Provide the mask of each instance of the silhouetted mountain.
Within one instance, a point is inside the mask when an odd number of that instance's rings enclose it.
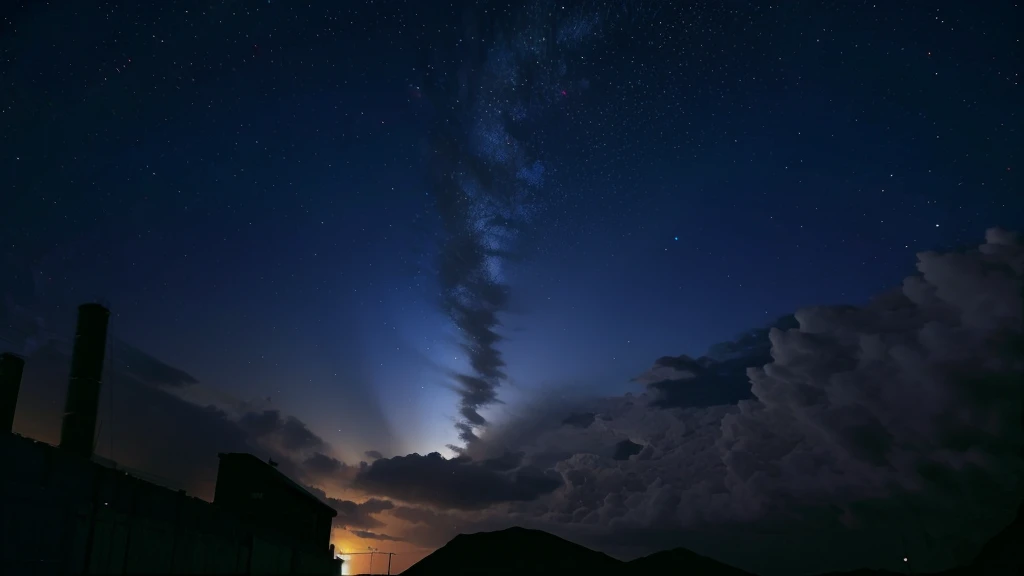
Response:
[[[1024,502],[1019,507],[1016,517],[1010,524],[988,541],[970,565],[935,573],[928,573],[923,576],[995,576],[1018,575],[1024,573],[1024,566],[1021,561],[1021,544],[1024,540]],[[856,570],[858,571],[828,573],[820,576],[897,576],[902,573],[879,570]]]
[[[851,572],[829,572],[826,574],[820,574],[817,576],[900,576],[906,573],[896,572],[890,572],[887,570],[865,570],[855,570]]]
[[[982,549],[970,567],[970,574],[975,574],[981,576],[990,576],[1006,574],[1019,574],[1024,573],[1024,566],[1021,557],[1024,540],[1024,502],[1022,502],[1013,521],[1005,528],[994,536]]]
[[[664,551],[626,563],[545,532],[521,528],[512,528],[504,530],[457,536],[446,545],[425,558],[402,574],[410,576],[475,574],[482,575],[594,574],[644,575],[655,574],[687,574],[707,576],[753,576],[748,573],[682,548]]]
[[[450,576],[468,574],[481,575],[570,574],[621,573],[622,562],[603,553],[594,551],[545,532],[516,527],[500,531],[458,535],[447,544],[402,573],[409,576],[439,575]]]
[[[818,576],[903,576],[909,573],[918,574],[921,576],[974,576],[977,574],[988,574],[992,576],[998,575],[1002,576],[1009,573],[1005,572],[976,573],[971,566],[955,568],[939,572],[894,572],[885,570],[860,569],[851,571],[839,572],[833,572],[817,575]]]
[[[749,573],[725,564],[683,548],[676,548],[670,550],[662,551],[625,563],[624,573],[630,575],[679,574],[710,576],[753,576]]]
[[[408,576],[501,575],[537,575],[606,573],[624,576],[646,576],[662,574],[713,576],[754,576],[747,572],[682,548],[659,552],[628,562],[622,562],[609,556],[542,531],[515,527],[499,531],[460,535],[404,572]],[[986,544],[971,565],[931,574],[929,576],[1000,576],[1021,573],[1021,544],[1024,540],[1024,503],[1022,503],[1014,520]],[[896,576],[901,573],[866,569],[849,572],[828,573],[820,576]]]

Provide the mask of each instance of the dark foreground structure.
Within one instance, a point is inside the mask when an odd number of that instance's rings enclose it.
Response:
[[[662,551],[626,563],[542,531],[518,528],[460,535],[404,572],[408,576],[498,576],[594,574],[613,574],[621,576],[684,575],[703,576],[755,576],[747,572],[683,548]],[[1024,540],[1024,504],[1021,504],[1015,520],[991,539],[969,565],[929,575],[936,576],[1014,576],[1024,573],[1021,544]],[[827,574],[821,576],[900,576],[897,572],[860,570],[855,572]]]
[[[136,477],[94,457],[93,449],[109,311],[96,303],[80,306],[60,446],[56,447],[11,433],[11,426],[24,360],[9,354],[0,356],[0,434],[0,462],[4,463],[0,483],[0,574],[136,574],[140,573],[207,574],[341,574],[341,565],[330,546],[331,523],[336,512],[267,462],[248,454],[221,454],[214,504]]]
[[[500,575],[504,576],[537,575],[608,574],[635,576],[658,574],[681,574],[699,576],[754,576],[746,572],[682,549],[663,552],[631,562],[623,562],[602,553],[542,531],[516,527],[498,531],[460,535],[404,572],[408,576]]]

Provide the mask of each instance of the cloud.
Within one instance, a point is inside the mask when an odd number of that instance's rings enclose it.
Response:
[[[742,334],[734,340],[714,345],[707,355],[695,359],[686,355],[660,357],[652,368],[637,376],[634,381],[643,384],[654,397],[654,403],[660,407],[697,407],[730,404],[752,397],[747,370],[752,367],[759,367],[771,362],[769,332],[773,329],[787,330],[798,327],[794,316],[788,315],[780,318],[768,326]]]
[[[210,391],[185,371],[172,366],[133,346],[116,340],[112,354],[114,371],[106,371],[98,410],[97,453],[115,460],[144,478],[207,498],[212,498],[218,463],[217,452],[249,452],[278,461],[282,471],[302,482],[328,477],[343,477],[347,467],[329,455],[331,448],[299,419],[271,410],[246,411],[250,405]],[[44,441],[57,442],[70,365],[70,339],[49,334],[43,322],[37,322],[37,332],[24,332],[25,336],[44,342],[28,356],[18,403],[16,431]]]
[[[405,540],[404,539],[381,533],[377,533],[364,530],[349,530],[349,532],[358,537],[364,539],[401,542]]]
[[[770,330],[773,362],[749,372],[756,400],[740,402],[739,411],[724,418],[720,444],[733,488],[756,498],[759,509],[772,499],[786,496],[847,507],[858,501],[891,495],[894,490],[916,494],[954,490],[980,498],[978,477],[983,477],[985,487],[1004,494],[1019,478],[1021,358],[1011,345],[1021,334],[1021,277],[1024,270],[1024,250],[1004,231],[989,231],[986,243],[977,251],[943,254],[931,252],[919,254],[918,275],[906,279],[900,290],[885,294],[863,307],[819,307],[798,311],[799,330]],[[770,475],[758,462],[770,454],[774,466]],[[847,509],[847,522],[857,522],[858,513]]]
[[[303,467],[315,476],[325,477],[339,474],[343,469],[348,467],[343,463],[335,458],[320,452],[315,452],[303,461]]]
[[[261,412],[250,412],[243,415],[238,423],[241,428],[254,437],[260,439],[274,438],[288,452],[302,452],[310,450],[318,450],[327,446],[324,440],[314,433],[300,420],[292,416],[283,417],[279,410],[265,410]]]
[[[117,360],[125,372],[148,384],[161,386],[180,387],[198,384],[198,380],[183,370],[173,367],[134,347],[120,341],[115,351]]]
[[[383,458],[383,455],[378,451],[374,450],[364,451],[364,455],[368,458],[374,460]]]
[[[106,377],[98,413],[97,452],[139,472],[144,478],[208,498],[212,497],[218,462],[217,452],[259,451],[259,446],[220,409],[192,404],[146,383],[129,374],[116,372]],[[51,342],[35,351],[27,360],[19,400],[15,431],[45,441],[58,441],[64,399],[66,395],[70,358],[57,342]]]
[[[390,514],[404,521],[415,524],[431,524],[436,523],[439,517],[438,513],[430,509],[418,507],[400,506],[393,509]]]
[[[644,446],[633,442],[627,439],[624,439],[617,443],[612,457],[613,460],[627,460],[632,456],[639,454]]]
[[[764,575],[849,569],[866,564],[898,569],[907,550],[916,557],[918,570],[938,570],[967,559],[1013,514],[1024,472],[1021,460],[1021,297],[1024,251],[1013,234],[991,229],[979,249],[919,254],[916,274],[863,306],[808,307],[764,330],[754,332],[697,359],[664,357],[639,381],[648,387],[643,395],[560,402],[542,398],[522,419],[491,427],[479,442],[467,447],[462,467],[507,453],[522,453],[521,465],[557,471],[562,485],[537,497],[502,504],[489,514],[462,512],[456,518],[403,509],[393,515],[412,521],[409,539],[429,538],[427,523],[438,531],[459,521],[460,527],[482,523],[530,524],[629,557],[680,544]],[[679,396],[673,387],[714,387],[733,378],[743,366],[750,397],[719,405],[706,405],[698,391]],[[446,505],[410,496],[409,501]]]
[[[507,461],[492,464],[474,462],[464,458],[446,459],[436,452],[424,456],[414,454],[375,461],[356,475],[353,486],[364,491],[412,503],[423,503],[442,507],[468,510],[485,508],[496,503],[533,500],[558,488],[561,484],[560,478],[549,471],[527,466],[507,471]]]
[[[594,422],[595,414],[587,412],[587,413],[571,414],[563,420],[562,424],[582,428],[587,428]]]
[[[485,469],[501,472],[508,472],[520,467],[524,456],[524,452],[507,452],[500,456],[482,461],[481,464]]]
[[[396,507],[391,501],[378,498],[370,498],[360,503],[344,499],[329,497],[323,489],[315,486],[305,486],[308,490],[334,509],[337,513],[333,521],[334,525],[344,529],[376,529],[386,524],[374,516],[391,510]]]
[[[543,399],[521,419],[493,425],[458,458],[412,454],[349,467],[332,456],[329,446],[298,420],[272,410],[200,406],[183,400],[176,392],[203,388],[164,369],[115,372],[112,403],[101,401],[99,451],[108,451],[109,431],[114,430],[116,459],[147,471],[155,481],[211,496],[218,451],[263,451],[301,481],[336,479],[368,494],[368,501],[335,500],[341,521],[352,530],[433,546],[455,534],[516,524],[543,529],[626,557],[680,545],[766,575],[846,569],[867,563],[892,568],[909,548],[919,570],[937,570],[967,558],[1013,511],[1024,469],[1019,458],[1022,360],[1019,355],[1024,250],[1009,232],[990,231],[979,249],[919,255],[918,273],[865,305],[806,308],[795,313],[791,321],[753,332],[700,358],[666,357],[638,379],[645,393],[604,399]],[[46,440],[58,429],[69,359],[61,342],[49,342],[29,357],[16,426]],[[750,396],[718,405],[692,392],[679,396],[675,388],[712,387],[732,378],[743,366]]]
[[[351,528],[368,529],[381,527],[385,524],[373,516],[394,508],[394,504],[388,500],[372,498],[358,504],[352,501],[331,498],[327,498],[327,502],[339,513],[334,521],[336,525],[345,528]]]

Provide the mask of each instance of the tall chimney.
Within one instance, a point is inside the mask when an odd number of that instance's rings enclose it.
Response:
[[[93,452],[109,315],[109,310],[100,304],[91,303],[80,305],[71,363],[70,376],[61,432],[60,447],[85,458],[90,458]]]
[[[11,353],[2,353],[0,357],[0,427],[4,431],[9,432],[13,431],[13,424],[25,361],[21,357]]]

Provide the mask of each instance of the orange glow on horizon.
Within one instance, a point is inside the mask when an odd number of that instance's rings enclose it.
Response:
[[[395,575],[407,569],[433,551],[416,547],[408,543],[357,538],[348,534],[344,529],[336,528],[332,541],[335,546],[335,553],[344,559],[342,567],[343,575],[366,574],[371,573],[371,556],[368,547],[377,549],[379,553],[373,554],[372,565],[372,574],[386,574],[387,568],[388,556],[380,552],[392,552],[396,554],[391,558],[391,574]]]

